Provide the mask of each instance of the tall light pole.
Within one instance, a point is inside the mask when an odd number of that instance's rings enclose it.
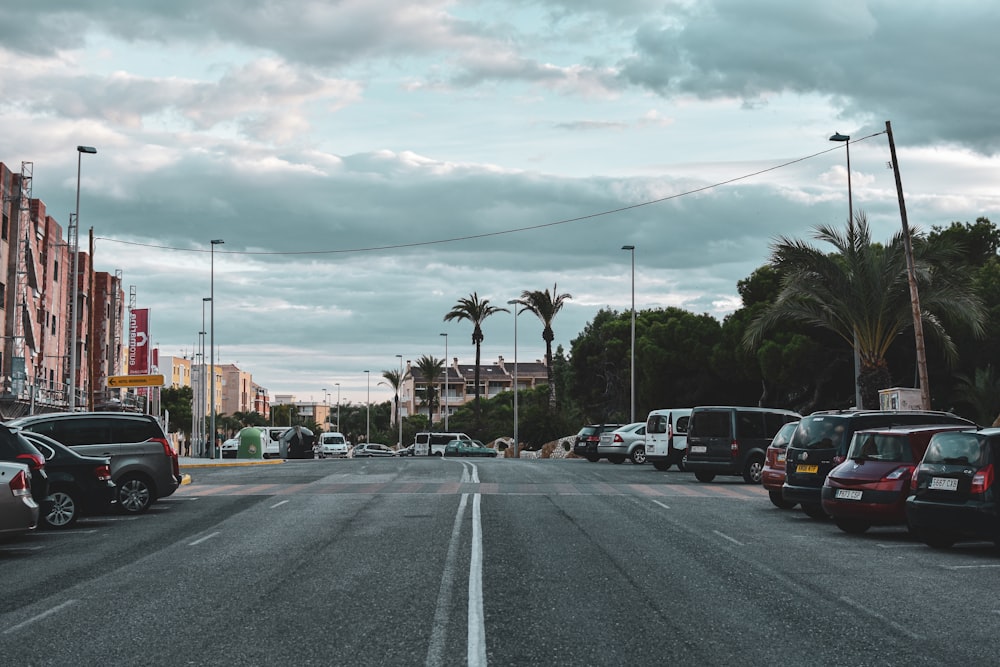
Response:
[[[837,132],[830,137],[830,141],[845,143],[847,166],[848,200],[849,207],[848,230],[848,235],[853,246],[854,238],[853,202],[849,145],[850,141],[850,136]],[[858,408],[862,407],[862,397],[860,383],[860,354],[858,344],[858,334],[856,326],[853,332],[853,351],[854,373],[855,395],[855,404]]]
[[[367,400],[366,423],[366,443],[370,442],[370,370],[365,370],[367,385]]]
[[[205,421],[207,406],[206,400],[208,397],[208,382],[209,378],[205,346],[206,337],[208,334],[205,324],[205,305],[212,302],[212,297],[204,297],[202,310],[201,355],[202,364],[201,399],[199,411],[201,417],[200,422],[201,443],[202,455],[210,455],[210,449],[207,437],[207,427]]]
[[[334,383],[337,388],[337,431],[342,433],[341,429],[340,416],[340,383]]]
[[[444,430],[448,432],[448,415],[449,371],[448,346],[448,333],[442,333],[438,335],[445,337],[445,342],[444,385]]]
[[[631,334],[630,357],[630,423],[634,423],[636,419],[635,382],[635,325],[636,321],[635,302],[635,245],[624,245],[621,249],[630,251],[631,257]]]
[[[397,354],[395,355],[399,360],[399,375],[396,390],[396,410],[398,433],[398,447],[402,449],[402,427],[400,401],[400,390],[402,386],[403,370],[403,354]]]
[[[72,311],[71,326],[70,356],[68,410],[74,412],[76,403],[77,377],[77,346],[79,314],[78,298],[79,282],[78,272],[79,268],[79,212],[82,154],[97,154],[95,147],[77,145],[78,162],[75,212],[73,216],[73,223],[69,232],[69,241],[73,255],[71,283],[71,305]]]
[[[517,335],[517,321],[519,312],[517,307],[522,304],[516,300],[510,300],[506,303],[513,306],[514,318],[514,368],[513,381],[514,385],[513,408],[514,458],[518,458],[519,449],[518,418],[519,414],[518,407],[518,358]]]
[[[214,327],[214,254],[215,246],[225,242],[221,239],[214,239],[210,241],[211,251],[210,298],[211,302],[210,311],[210,362],[209,366],[210,380],[210,420],[211,442],[210,449],[212,459],[216,458],[216,417],[215,394],[215,375],[214,368],[215,364]]]

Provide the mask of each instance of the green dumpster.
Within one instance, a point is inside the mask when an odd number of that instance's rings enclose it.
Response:
[[[241,430],[238,436],[239,442],[237,458],[244,459],[263,459],[263,446],[261,430],[253,427],[248,427]]]

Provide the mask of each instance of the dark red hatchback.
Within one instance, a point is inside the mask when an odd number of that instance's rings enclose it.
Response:
[[[822,487],[822,507],[841,530],[850,533],[863,533],[874,525],[898,525],[906,523],[905,502],[910,490],[911,475],[923,456],[933,435],[945,431],[976,430],[970,426],[938,424],[931,425],[879,428],[854,432],[847,456],[847,460],[831,470]]]

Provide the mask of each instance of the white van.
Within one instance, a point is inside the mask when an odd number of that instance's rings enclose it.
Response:
[[[459,440],[467,442],[473,441],[469,436],[463,433],[433,432],[419,432],[415,435],[414,452],[414,456],[426,456],[430,455],[439,456],[443,456],[445,447],[447,443],[453,440]]]
[[[652,463],[657,470],[666,471],[673,465],[677,464],[679,471],[684,469],[683,460],[687,452],[687,438],[688,424],[692,410],[691,408],[670,408],[652,410],[647,417],[646,426],[645,444],[646,460]]]
[[[338,432],[328,432],[319,434],[317,446],[317,452],[320,458],[334,457],[337,458],[347,458],[349,450],[349,444],[343,434]]]

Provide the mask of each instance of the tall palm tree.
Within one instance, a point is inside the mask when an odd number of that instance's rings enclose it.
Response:
[[[489,305],[489,299],[479,299],[477,292],[473,292],[469,297],[460,298],[450,312],[444,316],[444,321],[467,320],[473,324],[472,342],[475,347],[474,393],[475,399],[475,414],[478,423],[480,413],[480,361],[481,345],[484,339],[484,335],[481,326],[486,318],[498,312],[510,312],[508,309]]]
[[[424,402],[429,407],[428,418],[428,425],[432,426],[436,391],[436,385],[439,378],[442,374],[442,370],[444,365],[444,360],[427,355],[423,355],[417,361],[415,365],[422,375],[425,382]]]
[[[854,225],[849,225],[845,234],[829,226],[816,227],[815,238],[834,247],[834,252],[826,254],[802,241],[781,237],[772,245],[771,264],[783,274],[781,290],[776,300],[749,325],[743,343],[749,349],[756,348],[766,332],[788,321],[795,321],[829,330],[851,345],[856,341],[861,363],[860,383],[863,407],[872,408],[878,405],[878,390],[891,386],[886,356],[890,346],[899,335],[913,326],[912,305],[909,291],[903,233],[898,231],[886,245],[872,243],[866,216],[859,214]],[[944,242],[929,244],[920,236],[912,234],[914,265],[919,289],[923,325],[937,340],[949,361],[954,359],[955,347],[942,321],[965,324],[976,335],[982,335],[985,314],[980,301],[966,285],[960,273],[945,269],[955,256],[955,248]]]
[[[397,428],[401,419],[400,406],[400,389],[402,385],[402,375],[400,371],[395,369],[393,370],[382,370],[382,376],[394,390],[394,398],[397,420]]]
[[[549,388],[549,401],[551,406],[556,405],[556,394],[552,376],[552,343],[554,336],[552,322],[567,300],[573,298],[569,293],[558,294],[556,283],[552,290],[536,291],[525,290],[516,302],[537,316],[543,324],[542,336],[546,344],[546,360],[547,380]]]

